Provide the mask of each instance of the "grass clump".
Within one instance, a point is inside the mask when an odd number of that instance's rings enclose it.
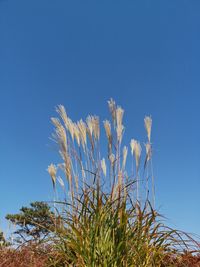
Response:
[[[103,122],[105,133],[100,143],[100,124],[98,116],[88,116],[85,121],[81,120],[76,123],[69,118],[63,106],[58,106],[57,111],[61,118],[51,118],[55,128],[53,137],[57,144],[62,163],[52,164],[47,168],[52,180],[55,196],[54,208],[62,219],[56,226],[52,242],[63,265],[59,262],[59,266],[86,266],[94,267],[99,266],[114,267],[123,266],[152,267],[166,266],[166,259],[174,255],[179,255],[185,249],[189,250],[191,245],[198,245],[187,234],[171,229],[163,224],[160,216],[155,209],[155,188],[152,161],[152,145],[151,140],[152,120],[150,116],[145,116],[144,123],[147,134],[147,141],[144,146],[145,152],[143,156],[140,142],[134,139],[130,140],[130,154],[127,146],[123,145],[124,126],[123,121],[124,110],[111,99],[108,104],[111,115],[111,123],[108,119]],[[64,193],[64,202],[59,197],[60,190],[56,185],[59,184]],[[107,148],[102,150],[101,145],[106,142]]]

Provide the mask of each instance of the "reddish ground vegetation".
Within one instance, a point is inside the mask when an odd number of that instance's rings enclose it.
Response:
[[[192,255],[191,253],[187,252],[184,253],[184,254],[177,256],[167,256],[165,260],[165,264],[161,267],[200,267],[200,254],[196,255]]]
[[[8,248],[0,249],[0,267],[36,267],[59,266],[65,266],[60,258],[59,263],[60,264],[56,265],[56,261],[58,264],[58,259],[55,253],[53,253],[51,249],[47,248],[38,249],[34,246],[25,246],[20,249],[16,250]],[[200,267],[200,254],[196,255],[192,255],[191,253],[186,252],[185,254],[178,256],[166,256],[165,263],[161,267]],[[51,262],[50,260],[51,257]]]
[[[46,253],[46,255],[40,251],[37,251],[33,248],[30,249],[30,247],[23,247],[23,248],[19,250],[7,249],[7,248],[0,250],[0,267],[45,267],[48,260],[48,257]]]

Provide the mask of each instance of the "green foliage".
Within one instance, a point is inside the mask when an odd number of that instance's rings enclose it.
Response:
[[[24,242],[32,240],[33,241],[41,241],[46,238],[49,234],[50,232],[54,231],[55,227],[54,225],[55,219],[54,213],[51,210],[50,206],[47,204],[43,202],[34,202],[30,204],[30,207],[23,207],[20,209],[20,213],[16,214],[8,214],[6,217],[7,220],[11,222],[15,225],[17,229],[14,233],[17,236],[16,241],[19,242]]]
[[[87,194],[83,194],[79,201],[79,208],[73,213],[74,207],[66,207],[65,213],[62,213],[62,223],[57,228],[56,235],[53,239],[54,248],[57,253],[57,260],[62,259],[62,262],[68,266],[93,267],[119,267],[117,266],[126,267],[158,267],[163,265],[167,255],[176,254],[180,246],[188,247],[190,242],[184,238],[184,234],[180,232],[166,227],[163,223],[159,221],[160,217],[151,207],[149,202],[142,208],[138,205],[135,206],[131,201],[128,192],[126,197],[122,197],[113,201],[110,196],[93,187],[87,187]],[[128,191],[128,187],[125,189]]]
[[[7,241],[6,240],[3,233],[4,232],[0,232],[0,249],[4,248],[8,246],[9,246],[9,242]]]

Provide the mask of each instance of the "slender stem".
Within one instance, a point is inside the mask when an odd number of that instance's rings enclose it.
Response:
[[[153,164],[152,157],[150,161],[151,166],[151,170],[152,180],[152,200],[153,198],[152,202],[153,200],[152,204],[154,209],[155,209],[155,200],[156,202],[155,195],[155,180],[153,170]]]

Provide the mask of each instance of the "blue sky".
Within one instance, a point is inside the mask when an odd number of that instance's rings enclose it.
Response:
[[[132,137],[144,141],[145,135],[142,118],[149,113],[153,119],[154,164],[156,183],[157,204],[159,211],[169,218],[169,223],[179,229],[200,234],[199,222],[200,218],[199,205],[200,171],[200,146],[199,142],[200,132],[200,89],[200,33],[200,1],[171,0],[167,1],[102,1],[36,0],[32,1],[22,0],[0,0],[0,108],[1,120],[0,143],[0,223],[1,227],[6,228],[3,218],[5,214],[15,212],[23,205],[27,205],[33,200],[51,200],[53,195],[49,177],[46,171],[48,164],[58,159],[49,139],[53,129],[49,118],[55,115],[55,106],[63,103],[72,119],[85,118],[88,113],[99,115],[102,120],[108,117],[107,100],[112,96],[125,110],[125,123],[126,129],[125,138],[127,142]]]

